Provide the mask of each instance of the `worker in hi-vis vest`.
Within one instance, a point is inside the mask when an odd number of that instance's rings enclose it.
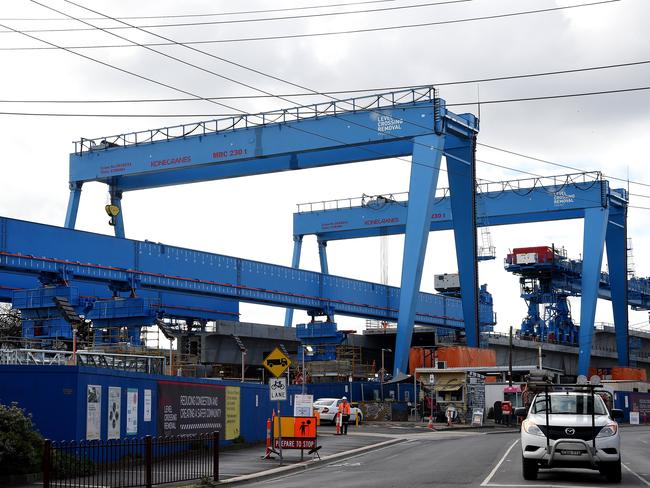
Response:
[[[338,407],[338,412],[342,417],[342,430],[340,434],[347,435],[348,425],[351,410],[350,405],[345,396],[344,395],[341,402]]]

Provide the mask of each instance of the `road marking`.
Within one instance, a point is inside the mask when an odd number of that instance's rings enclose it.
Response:
[[[635,472],[625,464],[623,463],[621,463],[623,467],[627,470],[632,474],[638,478],[641,482],[650,487],[650,482],[637,473]]]
[[[510,453],[514,447],[519,441],[519,438],[512,443],[498,463],[483,481],[480,486],[488,486],[492,478]]]
[[[486,486],[492,487],[496,487],[525,488],[529,488],[533,486],[537,488],[576,488],[576,486],[579,488],[601,488],[603,487],[580,485],[572,485],[550,484],[532,484],[534,485],[526,484],[506,484],[494,483],[490,483]]]

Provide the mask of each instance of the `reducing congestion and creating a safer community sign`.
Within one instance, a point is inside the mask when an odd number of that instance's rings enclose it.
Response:
[[[173,436],[186,436],[217,431],[225,432],[225,439],[233,439],[240,435],[240,424],[239,408],[240,400],[240,388],[220,385],[196,384],[171,381],[158,381],[158,435]]]
[[[278,377],[282,375],[291,365],[291,361],[280,349],[276,348],[264,359],[263,364],[264,366],[273,376]]]

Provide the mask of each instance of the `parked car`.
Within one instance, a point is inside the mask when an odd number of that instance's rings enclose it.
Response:
[[[319,411],[320,415],[321,423],[326,422],[334,423],[335,417],[338,412],[338,408],[342,400],[338,398],[321,398],[314,401],[313,407]],[[363,414],[359,408],[352,403],[351,402],[350,417],[350,422],[352,423],[356,422],[356,418],[359,417],[359,424],[363,419]]]
[[[516,415],[526,417],[521,427],[522,473],[525,480],[533,480],[537,478],[538,470],[565,467],[584,468],[598,470],[611,482],[621,482],[621,459],[619,427],[615,419],[622,419],[623,411],[614,409],[610,412],[598,392],[593,393],[587,388],[570,391],[556,391],[536,394],[528,412],[523,408],[516,409]]]

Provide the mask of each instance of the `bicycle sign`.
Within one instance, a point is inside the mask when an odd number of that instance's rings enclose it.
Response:
[[[287,381],[285,377],[281,377],[279,378],[273,378],[269,379],[270,401],[287,401]]]

